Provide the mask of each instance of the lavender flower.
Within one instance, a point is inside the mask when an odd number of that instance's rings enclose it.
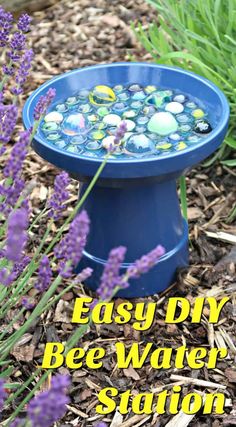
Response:
[[[15,263],[13,267],[12,273],[13,273],[15,277],[14,280],[16,280],[22,273],[28,265],[30,262],[30,258],[28,256],[24,255],[23,255],[20,261],[20,262]]]
[[[11,285],[20,275],[28,264],[30,260],[30,258],[26,256],[23,255],[20,262],[16,262],[10,269],[5,267],[0,270],[0,284],[7,287]],[[6,257],[6,251],[2,250],[0,254],[0,258]]]
[[[41,393],[31,400],[28,406],[27,414],[31,422],[33,427],[51,427],[53,424],[64,416],[66,412],[66,406],[69,402],[69,398],[66,394],[66,390],[70,384],[68,376],[57,375],[52,378],[51,389],[45,392]]]
[[[30,310],[34,308],[35,307],[35,303],[33,299],[34,298],[27,297],[23,297],[21,301],[22,306],[28,310]]]
[[[113,142],[109,148],[110,153],[111,152],[114,152],[120,144],[124,136],[127,131],[127,125],[125,121],[122,121],[118,128],[117,127],[116,133],[115,133]]]
[[[127,274],[129,278],[137,278],[141,275],[148,272],[153,266],[157,263],[161,256],[163,256],[165,252],[165,249],[160,245],[158,245],[158,246],[147,254],[143,256],[133,264],[127,269]]]
[[[30,218],[31,213],[31,209],[29,201],[29,199],[27,197],[22,201],[21,206],[21,207],[25,209],[27,213],[28,218]],[[24,188],[24,192],[22,192],[22,198],[23,197],[26,195],[24,194],[23,193],[25,193],[25,190]]]
[[[0,47],[5,47],[7,43],[9,38],[9,34],[12,28],[13,20],[13,16],[10,12],[6,12],[1,6],[0,8]]]
[[[26,423],[26,420],[18,418],[16,418],[10,425],[10,427],[24,427]]]
[[[98,425],[97,423],[95,427],[107,427],[107,424],[103,422],[99,422]]]
[[[4,383],[3,379],[0,379],[0,410],[4,409],[3,408],[4,401],[7,395],[4,388]]]
[[[41,118],[46,112],[49,106],[54,98],[56,94],[56,90],[52,88],[51,88],[47,91],[46,95],[40,97],[38,102],[35,108],[34,113],[34,119],[37,121],[41,119]]]
[[[24,208],[20,208],[10,214],[8,225],[7,237],[6,246],[5,256],[9,261],[18,262],[21,260],[23,250],[24,250],[27,240],[27,235],[26,230],[28,226],[28,220],[27,213]]]
[[[24,182],[20,177],[16,177],[16,178],[11,186],[7,187],[0,185],[0,195],[4,197],[6,197],[5,198],[4,202],[0,204],[0,211],[5,213],[6,214],[10,214],[10,213],[12,209],[15,205],[18,200],[21,193],[24,187]]]
[[[22,166],[26,156],[28,147],[30,143],[30,131],[28,130],[20,133],[20,137],[18,142],[12,148],[10,156],[6,165],[3,172],[5,177],[15,179],[19,174],[21,172]]]
[[[38,273],[38,280],[36,284],[35,283],[35,287],[38,291],[43,292],[48,289],[49,286],[51,282],[52,276],[52,271],[51,271],[49,258],[45,255],[42,259],[39,266]]]
[[[72,267],[75,267],[79,262],[82,256],[83,250],[86,244],[87,236],[89,232],[89,228],[90,222],[86,211],[82,211],[81,213],[77,215],[70,225],[70,228],[67,234],[59,243],[54,249],[54,253],[57,259],[61,260],[59,264],[59,270],[60,274],[64,277],[69,277],[72,273]],[[68,267],[67,263],[71,264]]]
[[[0,270],[0,284],[6,287],[10,286],[14,281],[16,277],[16,276],[15,272],[9,270],[5,267]]]
[[[124,260],[125,255],[127,248],[121,246],[111,250],[101,278],[101,283],[97,290],[97,293],[102,300],[105,301],[110,299],[112,295],[115,288],[120,285],[120,279],[119,272],[121,265]]]
[[[22,51],[25,49],[26,41],[26,36],[21,32],[15,32],[12,36],[11,40],[10,41],[10,51],[7,53],[9,57],[12,62],[18,62],[21,56]]]
[[[14,105],[8,105],[8,106],[0,104],[0,142],[8,143],[10,140],[16,124],[18,111],[17,107]]]
[[[27,49],[21,59],[16,75],[16,86],[12,88],[12,92],[14,95],[18,95],[22,93],[23,91],[22,87],[26,81],[30,71],[34,54],[32,48],[28,50]]]
[[[64,204],[67,200],[69,197],[69,193],[66,189],[70,182],[69,175],[65,172],[63,172],[56,176],[54,187],[54,192],[52,196],[49,200],[48,202],[48,206],[50,209],[49,216],[56,220],[60,218],[63,210],[65,206]]]
[[[23,14],[19,17],[18,21],[17,26],[20,31],[24,32],[28,32],[30,29],[30,24],[32,20],[32,18],[27,14]]]
[[[93,271],[94,270],[88,267],[84,269],[76,276],[76,282],[78,283],[82,283],[92,275]]]

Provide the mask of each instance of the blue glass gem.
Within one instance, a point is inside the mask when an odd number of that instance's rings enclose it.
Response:
[[[91,105],[86,103],[87,104],[83,104],[79,106],[78,111],[84,114],[86,114],[92,111],[92,109]]]
[[[182,138],[181,137],[178,133],[174,133],[169,135],[169,139],[172,141],[178,141]]]
[[[142,107],[143,103],[140,101],[133,101],[131,104],[131,108],[136,109],[140,109]]]
[[[146,128],[145,126],[136,126],[135,131],[138,133],[145,133],[147,129]]]
[[[68,106],[67,108],[66,104],[62,103],[64,104],[58,104],[56,107],[56,111],[61,112],[59,113],[64,113],[68,111]]]
[[[55,141],[59,139],[60,139],[61,136],[60,135],[58,132],[53,132],[55,133],[51,133],[47,135],[47,139],[51,141]]]
[[[188,123],[192,121],[192,117],[190,115],[186,114],[182,113],[184,114],[180,114],[176,115],[176,118],[179,123]]]
[[[42,129],[45,133],[52,132],[58,130],[58,124],[55,122],[47,122],[42,125]]]
[[[61,149],[64,149],[66,147],[67,143],[67,142],[61,139],[57,140],[56,140],[54,144],[56,144],[54,145]]]
[[[128,89],[130,92],[137,92],[141,90],[141,88],[139,84],[133,84],[129,86]]]
[[[178,129],[180,133],[181,132],[183,134],[187,133],[191,131],[191,126],[188,124],[184,124],[180,125]]]
[[[196,109],[197,107],[197,106],[194,102],[188,101],[190,102],[186,102],[185,106],[190,109]]]
[[[139,116],[137,119],[137,123],[140,125],[142,125],[146,124],[149,120],[150,119],[146,116]]]
[[[177,95],[173,98],[174,103],[175,102],[184,103],[186,99],[185,95],[181,94]]]
[[[78,98],[82,100],[87,100],[87,99],[89,95],[89,90],[85,89],[83,89],[79,91],[78,94]]]
[[[83,144],[86,140],[86,136],[80,135],[76,135],[78,136],[74,136],[71,140],[70,143],[73,145],[79,145]]]
[[[99,150],[101,147],[101,143],[96,140],[92,140],[94,141],[89,141],[86,146],[86,149],[89,150]]]
[[[136,91],[132,97],[133,100],[143,100],[146,96],[144,92],[142,91],[138,91],[137,93]]]
[[[127,108],[127,107],[124,103],[120,102],[119,103],[115,103],[112,108],[114,112],[119,113],[120,113],[124,112]]]
[[[68,107],[73,107],[73,106],[78,104],[80,101],[77,97],[69,97],[68,99],[67,97],[66,104]]]
[[[123,102],[123,101],[127,101],[128,100],[130,96],[128,92],[127,91],[123,91],[125,92],[122,92],[117,95],[119,99],[119,100]]]
[[[119,93],[123,91],[124,90],[124,86],[122,85],[117,85],[113,87],[113,91],[118,94]]]

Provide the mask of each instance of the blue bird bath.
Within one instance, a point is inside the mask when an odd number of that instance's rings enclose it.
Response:
[[[151,295],[164,290],[175,280],[177,269],[188,266],[188,229],[186,221],[182,218],[176,186],[176,180],[192,166],[200,162],[216,150],[224,139],[227,129],[229,117],[229,106],[223,93],[211,82],[195,74],[178,68],[144,63],[116,63],[107,65],[101,65],[75,70],[52,79],[41,86],[30,96],[25,105],[23,113],[23,118],[26,129],[32,126],[34,108],[40,96],[45,94],[50,87],[56,88],[56,97],[48,115],[33,140],[33,147],[40,156],[58,167],[67,171],[73,177],[83,182],[81,193],[83,194],[103,159],[106,149],[105,141],[110,141],[120,120],[126,119],[128,127],[128,133],[123,151],[115,154],[108,161],[97,183],[84,204],[91,220],[91,228],[87,246],[77,271],[86,266],[93,267],[94,273],[86,284],[92,289],[96,289],[110,249],[120,245],[127,246],[126,262],[122,267],[123,271],[136,260],[159,244],[165,246],[166,252],[157,265],[147,274],[136,280],[132,280],[128,289],[119,291],[119,296],[128,298]],[[169,121],[166,131],[165,120]]]

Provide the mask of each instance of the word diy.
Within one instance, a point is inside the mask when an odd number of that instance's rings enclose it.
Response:
[[[157,316],[157,303],[151,302],[147,303],[141,302],[134,304],[128,301],[122,302],[116,308],[114,302],[98,302],[92,310],[87,306],[94,301],[91,297],[76,298],[72,319],[72,323],[85,324],[89,322],[90,318],[96,324],[110,324],[114,322],[121,325],[131,322],[133,329],[142,331],[147,330],[152,326],[154,321]],[[204,317],[208,317],[208,322],[213,324],[218,322],[222,310],[225,304],[229,301],[229,297],[225,297],[218,301],[213,297],[197,297],[192,308],[189,301],[189,299],[180,297],[173,297],[168,300],[165,319],[165,323],[180,323],[186,320],[190,315],[191,319],[191,323],[200,323],[202,319],[204,309],[208,308]]]

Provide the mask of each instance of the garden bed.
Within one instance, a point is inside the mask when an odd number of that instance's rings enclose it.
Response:
[[[212,167],[197,167],[187,177],[190,235],[191,266],[188,270],[180,272],[177,281],[169,290],[144,300],[156,302],[158,307],[158,315],[151,329],[144,332],[136,331],[128,324],[123,327],[116,324],[92,327],[79,343],[83,348],[102,347],[106,349],[108,355],[104,360],[103,369],[92,371],[85,367],[72,371],[72,386],[70,392],[71,402],[68,407],[68,412],[60,426],[92,427],[96,421],[103,419],[95,412],[97,401],[96,393],[105,387],[116,387],[121,392],[132,389],[133,394],[157,389],[161,391],[168,388],[170,383],[180,382],[184,390],[184,394],[194,390],[205,391],[216,391],[223,388],[227,399],[226,413],[222,415],[212,415],[207,417],[199,413],[192,419],[178,415],[135,415],[131,413],[123,416],[117,413],[103,418],[111,427],[165,426],[229,426],[236,425],[236,372],[234,365],[236,354],[235,340],[236,322],[235,278],[236,258],[236,224],[226,222],[235,200],[236,171],[215,163]],[[145,23],[152,18],[152,10],[141,0],[136,1],[82,0],[76,1],[64,0],[44,10],[34,12],[31,43],[36,55],[28,87],[33,90],[46,80],[57,74],[77,68],[101,63],[132,60],[151,61],[150,57],[138,43],[130,28],[130,20],[137,20]],[[169,347],[176,348],[182,345],[189,347],[205,346],[209,348],[216,346],[227,347],[231,356],[218,364],[216,369],[208,370],[204,368],[192,370],[188,367],[177,371],[174,367],[166,371],[152,369],[148,363],[141,369],[117,369],[114,360],[116,340],[123,342],[128,346],[137,341],[142,343],[153,342],[155,347]],[[52,341],[65,341],[74,327],[70,324],[75,297],[93,294],[79,285],[76,288],[65,294],[55,308],[49,310],[47,316],[39,319],[23,337],[11,354],[13,358],[15,369],[11,379],[23,382],[42,361],[45,343]],[[193,325],[188,317],[184,324],[165,326],[164,317],[167,301],[170,296],[180,296],[188,298],[191,303],[199,296],[230,297],[230,301],[224,309],[219,323],[213,326],[207,322],[208,309],[203,310],[206,318],[201,325]],[[32,184],[31,199],[34,216],[42,209],[53,184],[53,180],[58,171],[31,151],[25,163],[24,177]],[[33,243],[39,242],[47,226],[46,219],[44,224],[33,229],[31,236]],[[70,211],[77,200],[78,183],[74,181],[71,190],[73,195],[68,203]],[[69,372],[65,366],[57,370],[61,373]],[[14,312],[9,312],[6,324],[11,320]],[[14,329],[18,328],[23,319],[19,319],[19,324],[14,324]],[[116,299],[116,306],[122,300]],[[4,330],[4,322],[0,327]]]

